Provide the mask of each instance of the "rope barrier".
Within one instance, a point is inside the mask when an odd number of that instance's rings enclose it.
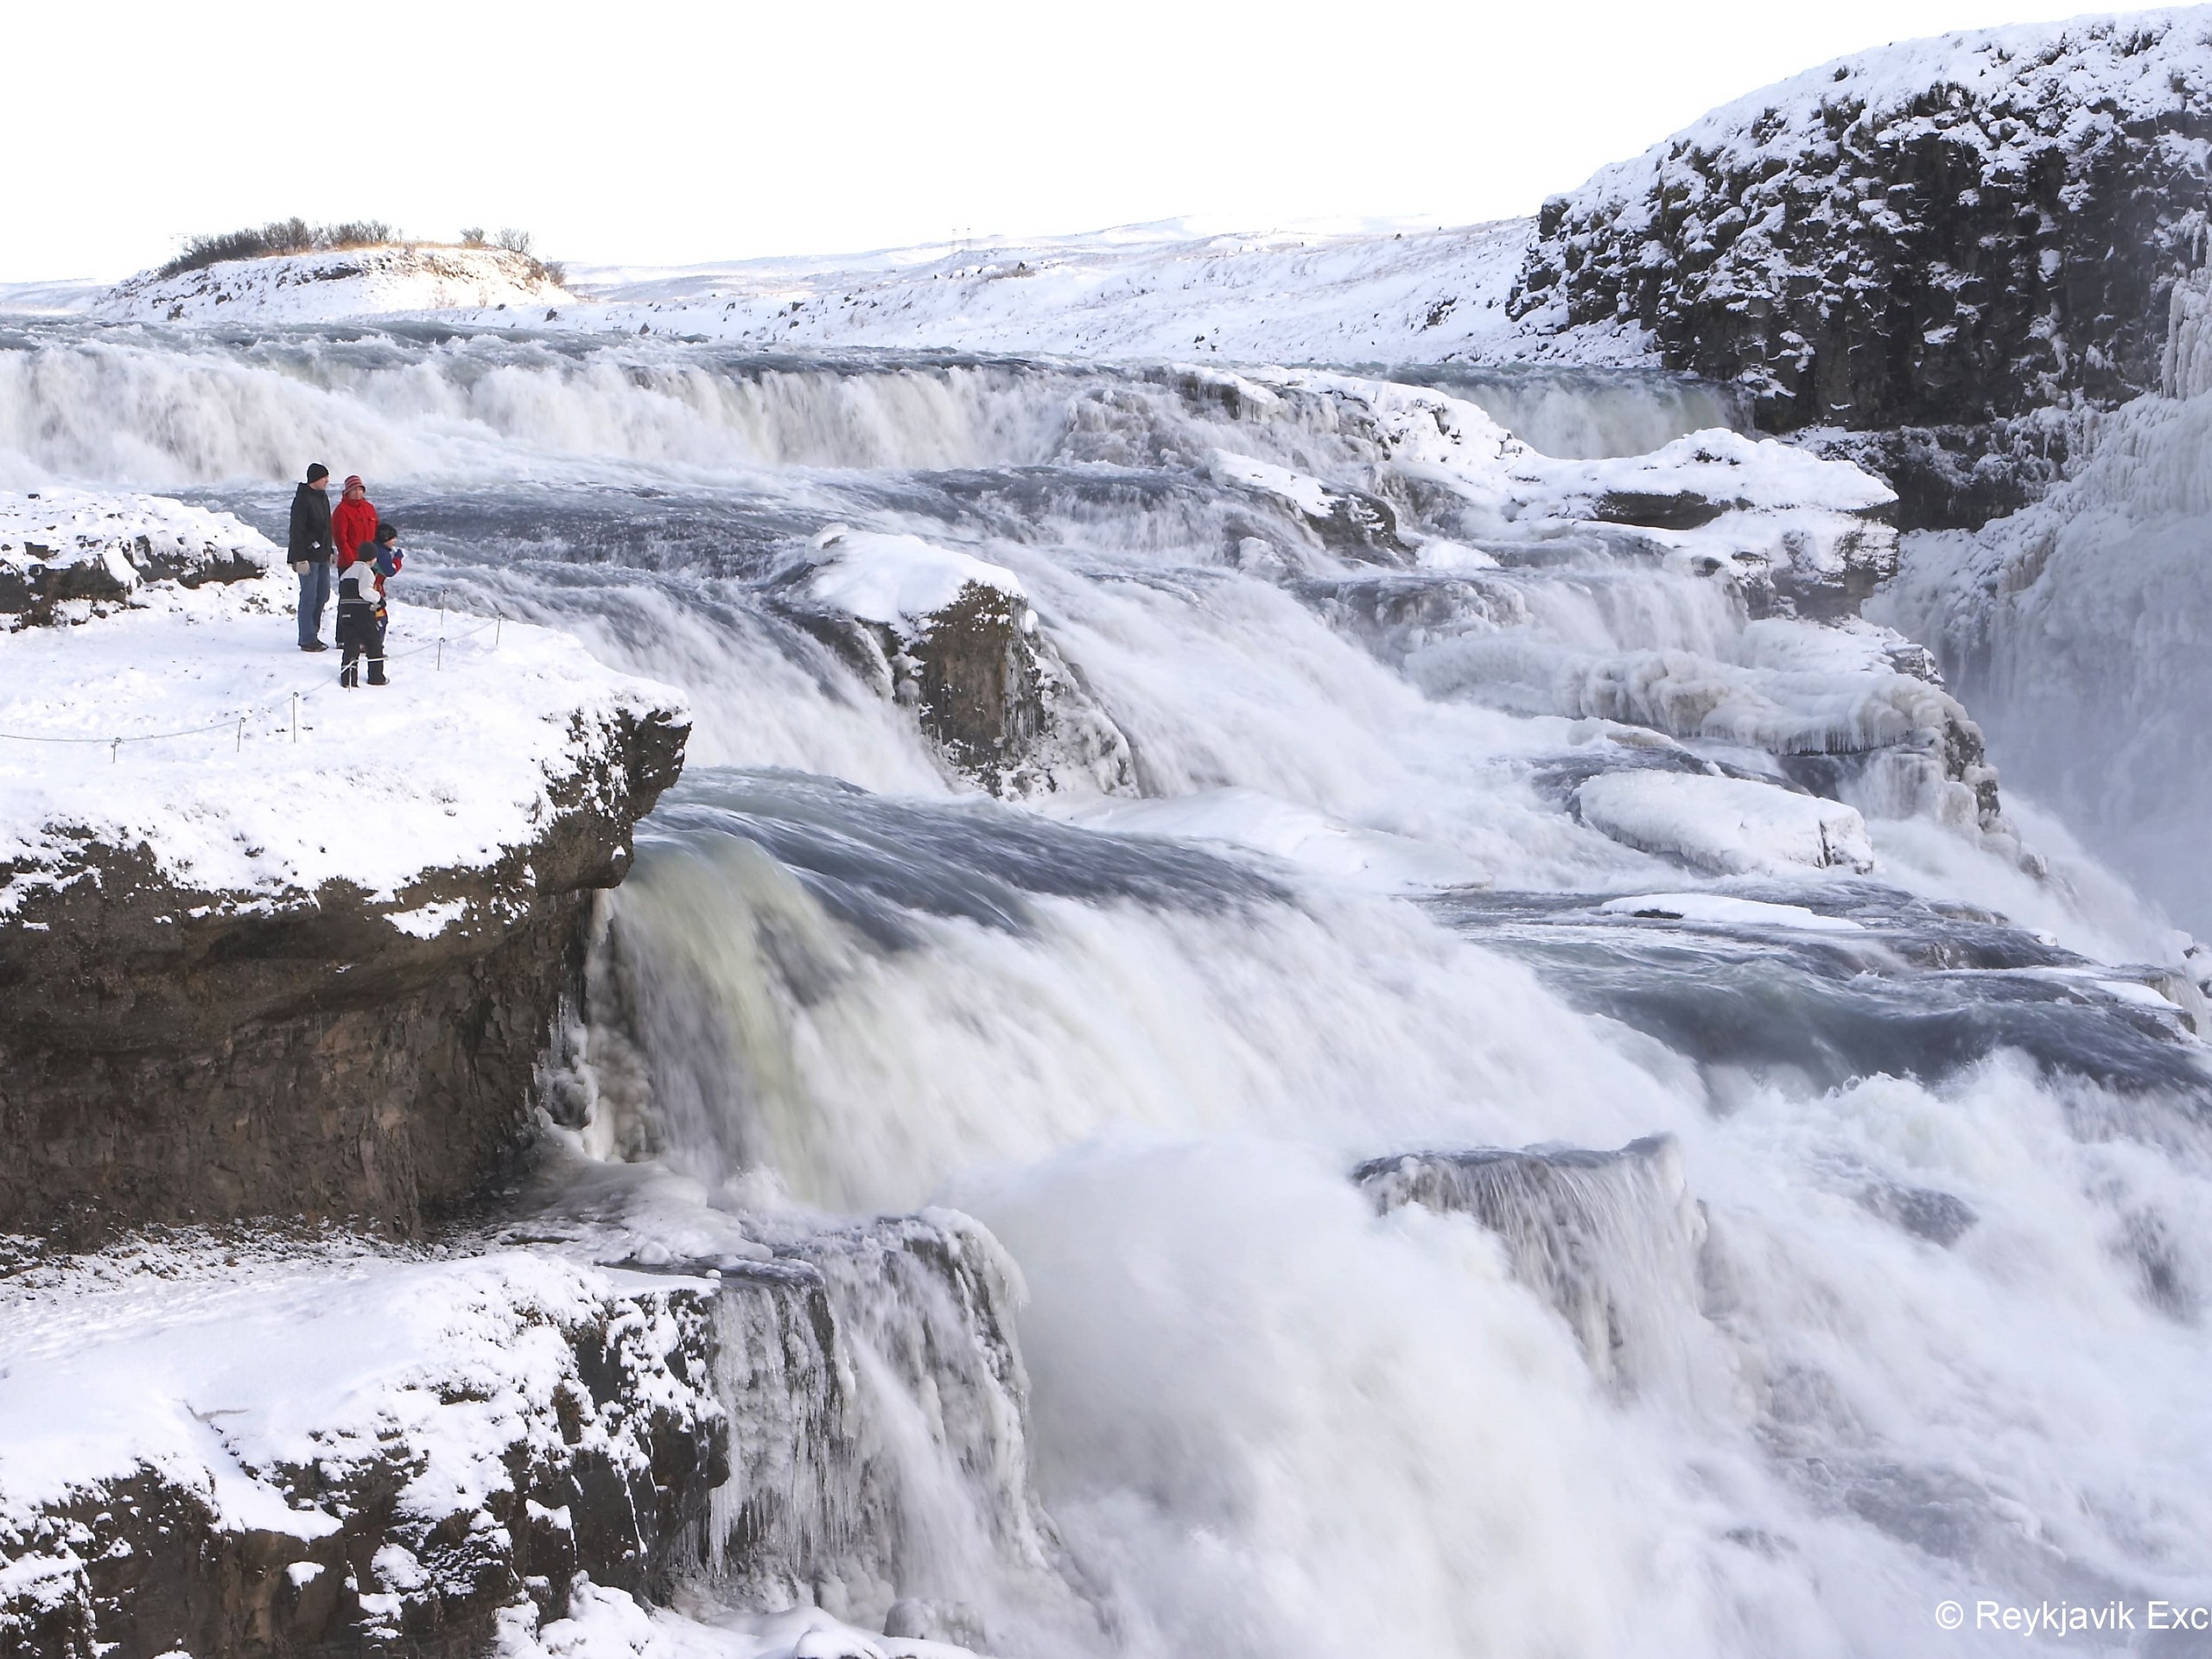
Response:
[[[169,741],[237,728],[236,750],[242,752],[245,727],[256,715],[276,713],[283,704],[272,702],[228,713],[206,724],[171,731],[124,734],[70,735],[0,731],[0,741],[70,745],[104,744],[110,747],[111,761],[118,761],[122,744]],[[292,740],[299,741],[301,700],[338,683],[345,671],[342,664],[334,675],[289,693]],[[442,671],[447,609],[442,591],[440,595],[440,632],[436,638],[400,652],[386,653],[381,661],[402,660],[434,648],[438,651],[438,666]],[[457,612],[454,614],[476,618],[477,626],[452,638],[456,645],[489,630],[494,632],[493,649],[498,649],[504,617],[497,610],[488,617],[477,613]],[[370,659],[365,655],[356,662],[363,664]]]

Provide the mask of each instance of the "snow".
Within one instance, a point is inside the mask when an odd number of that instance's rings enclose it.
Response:
[[[1222,449],[1215,449],[1210,458],[1210,471],[1218,479],[1264,491],[1287,500],[1308,515],[1316,518],[1326,517],[1332,510],[1332,494],[1321,480],[1268,462]]]
[[[394,245],[219,262],[167,278],[150,272],[132,278],[99,297],[85,308],[107,321],[227,322],[248,315],[259,321],[321,321],[372,315],[469,308],[558,308],[571,298],[532,258],[499,249]]]
[[[1589,779],[1577,791],[1576,806],[1585,823],[1639,850],[1676,856],[1696,868],[1727,874],[1773,873],[1794,868],[1872,869],[1875,858],[1861,814],[1849,806],[1751,780],[1656,771],[1615,772]]]
[[[584,1580],[577,1581],[565,1618],[550,1622],[533,1634],[518,1622],[504,1632],[493,1659],[969,1659],[969,1650],[943,1643],[889,1637],[853,1627],[814,1607],[798,1607],[782,1613],[723,1616],[709,1624],[671,1611],[641,1607],[628,1593]]]
[[[391,1440],[404,1440],[411,1476],[397,1499],[402,1513],[429,1522],[480,1507],[487,1496],[512,1489],[506,1454],[518,1436],[559,1437],[551,1409],[553,1389],[575,1369],[563,1329],[599,1319],[622,1291],[600,1269],[546,1255],[516,1250],[440,1262],[346,1239],[256,1247],[184,1236],[30,1269],[0,1283],[0,1530],[27,1530],[36,1510],[143,1465],[213,1497],[226,1526],[310,1540],[338,1529],[340,1518],[322,1508],[295,1506],[270,1477],[281,1467],[328,1466],[388,1456]]]
[[[1609,494],[1685,497],[1713,506],[1719,516],[1693,530],[1639,531],[1657,544],[1772,572],[1833,579],[1853,562],[1885,561],[1895,536],[1875,515],[1896,500],[1888,486],[1853,464],[1817,457],[1790,445],[1718,429],[1687,435],[1643,457],[1558,458],[1540,454],[1473,402],[1434,390],[1312,370],[1262,367],[1215,374],[1252,402],[1293,391],[1334,406],[1341,421],[1366,431],[1402,471],[1445,486],[1485,519],[1491,532],[1526,537],[1547,518],[1564,526],[1588,522]],[[1209,463],[1220,476],[1235,476],[1305,505],[1325,487],[1271,463],[1246,461],[1242,474],[1221,471],[1231,464],[1227,452],[1217,451]]]
[[[1187,358],[1326,363],[1431,362],[1543,355],[1546,342],[1519,340],[1503,306],[1529,236],[1529,220],[1510,220],[1465,227],[1421,226],[1208,233],[1182,220],[1046,240],[1002,240],[895,250],[847,259],[772,259],[677,270],[575,267],[572,280],[594,303],[563,311],[563,320],[583,327],[728,340],[763,346],[931,346],[1128,359]],[[1646,361],[1639,340],[1625,354]]]
[[[683,710],[680,694],[602,667],[569,637],[544,628],[438,612],[409,602],[407,574],[392,582],[390,686],[342,690],[336,651],[307,657],[296,648],[295,579],[282,570],[226,585],[143,584],[127,606],[95,617],[86,601],[64,605],[77,623],[0,633],[0,864],[16,868],[0,896],[3,916],[81,855],[80,831],[111,847],[145,847],[162,872],[181,885],[246,904],[283,901],[340,876],[387,902],[432,870],[486,864],[533,841],[555,809],[552,795],[621,711]],[[189,525],[273,564],[278,551],[232,518],[134,496],[88,519],[127,537],[144,526]],[[393,925],[428,938],[457,916],[437,906],[402,912]],[[42,504],[0,496],[0,524],[36,519]]]
[[[110,291],[110,285],[88,279],[62,279],[0,283],[0,315],[66,315],[86,313]]]
[[[163,280],[148,273],[111,289],[74,281],[0,285],[0,313],[92,315],[114,321],[235,323],[242,318],[293,322],[430,314],[484,324],[719,340],[760,347],[925,347],[1148,359],[1173,357],[1335,364],[1529,361],[1640,365],[1656,363],[1648,336],[1632,327],[1577,330],[1555,339],[1511,322],[1504,306],[1529,240],[1533,220],[1512,219],[1460,227],[1378,220],[1229,232],[1180,219],[1027,241],[992,238],[846,255],[781,257],[675,269],[569,264],[566,288],[533,276],[528,261],[495,249],[391,247],[227,262]]]
[[[1827,461],[1796,447],[1726,430],[1709,430],[1683,436],[1644,456],[1592,459],[1547,469],[1552,477],[1587,480],[1582,486],[1594,493],[1692,493],[1713,502],[1772,510],[1817,508],[1844,513],[1859,513],[1894,504],[1896,493],[1879,480],[1853,466]]]
[[[835,525],[817,537],[815,544],[823,555],[807,588],[814,600],[862,619],[909,629],[925,626],[928,618],[950,606],[971,583],[1022,600],[1027,593],[1015,573],[957,550],[936,546],[915,536],[857,531]]]
[[[79,564],[96,565],[119,589],[136,589],[145,577],[139,567],[158,556],[194,571],[212,563],[242,561],[266,569],[281,557],[267,540],[232,517],[157,497],[48,486],[35,492],[0,492],[0,576],[28,577],[37,566],[51,570]]]
[[[440,936],[449,924],[460,918],[467,909],[466,900],[454,900],[428,904],[410,911],[388,912],[385,919],[397,929],[413,937],[427,939]]]
[[[1639,918],[1681,920],[1705,925],[1783,928],[1795,931],[1847,932],[1864,931],[1862,924],[1847,918],[1825,915],[1802,906],[1746,899],[1715,893],[1662,893],[1625,896],[1609,900],[1598,906],[1603,912]]]

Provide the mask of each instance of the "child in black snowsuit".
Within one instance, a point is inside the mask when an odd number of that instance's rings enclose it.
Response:
[[[337,639],[342,650],[340,685],[349,689],[359,683],[359,658],[367,657],[369,685],[380,686],[387,683],[384,644],[388,616],[385,597],[385,582],[401,569],[404,557],[396,550],[397,526],[384,522],[378,525],[372,543],[363,544],[350,558],[341,554],[338,574]]]

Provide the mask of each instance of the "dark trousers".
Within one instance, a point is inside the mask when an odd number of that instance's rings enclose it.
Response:
[[[352,687],[359,684],[359,658],[367,657],[369,685],[387,684],[384,650],[386,615],[378,607],[365,603],[342,602],[338,606],[337,638],[342,652],[340,686]]]

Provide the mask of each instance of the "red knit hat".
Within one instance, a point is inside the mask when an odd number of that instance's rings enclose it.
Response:
[[[357,487],[365,488],[364,481],[359,474],[352,474],[347,476],[344,481],[343,488],[349,489]]]

